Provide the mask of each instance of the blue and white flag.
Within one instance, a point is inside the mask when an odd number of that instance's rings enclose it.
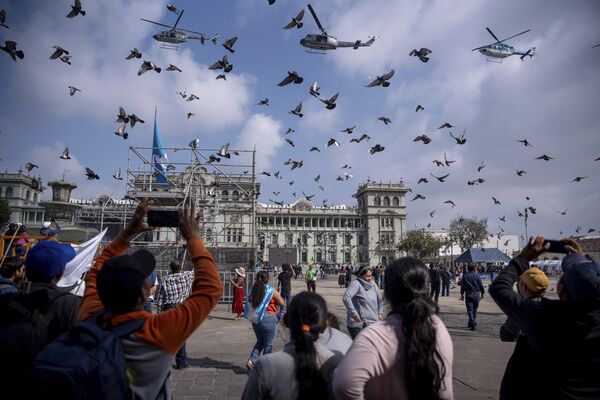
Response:
[[[155,183],[161,185],[168,185],[168,181],[166,176],[164,173],[167,169],[169,161],[161,139],[159,130],[156,119],[156,115],[155,113],[154,126],[153,146],[152,154],[153,172],[156,176]]]
[[[75,285],[84,273],[88,271],[95,256],[102,239],[107,232],[107,228],[106,228],[93,238],[79,245],[72,244],[71,246],[75,249],[76,255],[72,260],[67,263],[62,277],[56,285],[60,287],[69,287]]]

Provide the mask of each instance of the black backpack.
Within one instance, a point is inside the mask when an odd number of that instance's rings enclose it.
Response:
[[[103,318],[100,314],[95,317],[73,327],[70,332],[61,336],[47,346],[39,353],[34,362],[32,385],[36,389],[35,397],[41,399],[99,399],[114,400],[130,399],[134,396],[127,379],[125,354],[120,338],[128,335],[140,329],[145,324],[145,319],[131,321],[118,326],[110,330],[100,328],[100,322]]]

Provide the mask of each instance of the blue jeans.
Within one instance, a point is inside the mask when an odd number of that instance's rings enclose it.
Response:
[[[291,290],[289,291],[281,291],[280,294],[282,298],[284,301],[286,309],[287,309],[288,306],[291,299]]]
[[[442,282],[442,291],[441,296],[449,296],[450,286],[450,282]]]
[[[477,315],[477,311],[480,299],[480,293],[466,293],[465,300],[468,316],[469,321],[468,322],[468,328],[476,328],[477,324],[476,321]]]
[[[175,358],[175,360],[177,367],[181,367],[187,365],[187,359],[186,342],[184,342],[177,352]],[[164,305],[162,311],[166,311],[168,310],[176,307],[176,304],[169,303]]]
[[[365,328],[363,327],[353,327],[347,326],[348,331],[352,339],[354,340],[359,333]]]
[[[265,312],[263,319],[257,324],[252,324],[257,340],[253,348],[249,358],[255,364],[261,354],[267,354],[272,353],[274,336],[275,336],[276,328],[278,320],[276,316]]]

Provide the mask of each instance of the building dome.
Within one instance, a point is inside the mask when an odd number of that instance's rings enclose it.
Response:
[[[300,199],[298,200],[291,206],[295,209],[305,210],[309,210],[313,208],[313,203],[305,199]]]

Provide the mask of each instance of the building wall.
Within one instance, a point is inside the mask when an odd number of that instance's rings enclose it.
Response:
[[[42,185],[40,180],[20,173],[0,173],[0,197],[4,197],[8,200],[11,210],[10,223],[34,224],[41,225],[44,219],[44,208],[39,205],[42,193]]]

